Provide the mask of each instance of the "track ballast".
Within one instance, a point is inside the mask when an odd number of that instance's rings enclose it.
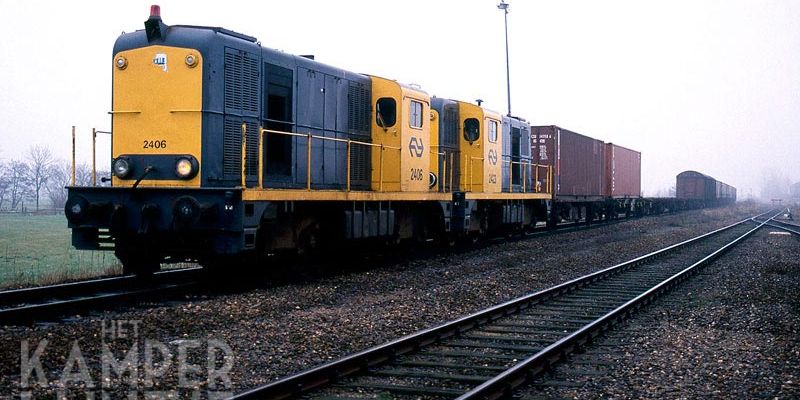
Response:
[[[747,223],[753,219],[749,218],[732,225],[542,291],[507,302],[468,316],[329,363],[240,394],[237,398],[288,398],[293,397],[330,398],[369,397],[374,396],[444,398],[495,398],[509,395],[514,388],[573,350],[584,345],[640,307],[671,288],[764,225],[761,221],[755,228]]]

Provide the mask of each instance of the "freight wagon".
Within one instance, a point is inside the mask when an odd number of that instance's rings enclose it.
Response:
[[[571,221],[615,218],[621,214],[629,215],[633,212],[642,212],[644,204],[641,200],[641,153],[612,143],[608,143],[553,125],[531,127],[532,137],[532,151],[534,163],[551,166],[553,171],[553,194],[551,212],[551,224],[563,221]]]
[[[552,185],[552,200],[550,210],[550,225],[561,221],[575,221],[583,219],[590,220],[596,218],[596,208],[605,200],[605,169],[604,142],[554,125],[531,127],[533,160],[535,164],[551,166],[553,183],[547,182],[548,186]]]
[[[676,198],[699,203],[701,207],[708,207],[733,203],[736,201],[736,188],[717,180],[710,176],[694,171],[683,171],[677,176],[676,183]]]

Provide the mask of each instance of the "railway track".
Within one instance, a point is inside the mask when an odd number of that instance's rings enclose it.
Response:
[[[788,220],[782,217],[777,216],[772,219],[768,220],[762,217],[754,218],[754,222],[765,222],[765,225],[785,231],[790,233],[796,236],[800,236],[800,224],[795,223],[794,221]],[[787,214],[791,211],[787,209],[786,212]]]
[[[100,309],[111,305],[134,302],[184,290],[197,286],[201,273],[201,267],[164,271],[156,273],[153,280],[141,282],[132,276],[120,276],[37,287],[0,291],[0,325],[25,323],[53,318],[72,312]],[[606,221],[574,222],[560,224],[551,228],[541,226],[532,231],[511,238],[501,237],[488,240],[487,244],[511,240],[524,240],[541,236],[592,229],[627,221],[638,217],[628,217]]]
[[[97,279],[53,285],[13,290],[0,291],[0,325],[25,323],[52,318],[72,312],[78,312],[90,309],[96,309],[154,298],[186,290],[197,285],[201,267],[158,272],[148,280],[142,280],[132,276],[125,276]]]
[[[488,399],[510,396],[514,388],[547,369],[571,352],[589,344],[592,340],[682,281],[766,224],[775,216],[773,212],[755,227],[748,223],[769,213],[743,220],[728,226],[542,291],[519,298],[433,328],[425,330],[299,373],[237,395],[233,399],[276,398],[351,398],[355,397]]]

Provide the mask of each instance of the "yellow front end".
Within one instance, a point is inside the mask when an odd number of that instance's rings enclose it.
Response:
[[[197,162],[197,169],[201,166],[201,151],[203,62],[201,53],[194,49],[160,46],[149,46],[117,53],[114,57],[113,88],[112,155],[114,159],[123,156],[130,160],[133,168],[130,175],[122,179],[114,174],[112,184],[119,187],[132,186],[149,165],[153,171],[143,178],[138,186],[149,187],[199,187],[201,180],[201,171],[196,171],[190,179],[181,179],[175,174],[173,161],[181,156],[192,156]],[[152,164],[158,163],[157,170]]]

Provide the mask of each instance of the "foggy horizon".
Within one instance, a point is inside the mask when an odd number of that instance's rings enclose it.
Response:
[[[800,2],[787,0],[770,2],[730,1],[612,2],[571,1],[554,4],[511,0],[508,17],[512,113],[536,125],[554,125],[642,152],[642,194],[666,196],[679,172],[692,169],[737,187],[739,199],[758,197],[769,182],[796,183],[800,176]],[[59,159],[70,160],[71,126],[77,126],[78,162],[91,162],[91,129],[110,129],[112,47],[119,33],[142,29],[151,3],[159,3],[165,24],[220,26],[258,38],[263,46],[295,54],[314,54],[318,61],[350,71],[376,75],[420,85],[428,94],[472,102],[482,98],[486,107],[506,114],[506,81],[503,13],[490,0],[384,3],[349,0],[337,2],[310,1],[249,3],[233,1],[227,3],[160,1],[58,3],[0,1],[0,9],[8,18],[0,29],[6,39],[0,43],[0,138],[0,161],[23,159],[30,145],[47,145]],[[109,170],[109,137],[98,134],[98,169]]]

